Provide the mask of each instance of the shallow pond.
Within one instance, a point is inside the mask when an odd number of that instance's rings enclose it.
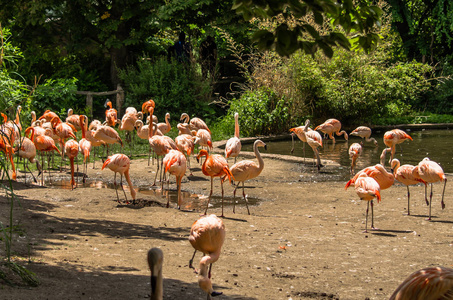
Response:
[[[445,173],[453,173],[453,130],[429,130],[413,131],[405,130],[413,139],[413,141],[407,141],[397,146],[395,156],[400,160],[401,164],[408,164],[417,165],[425,156],[437,162],[441,165]],[[365,142],[365,140],[355,136],[350,136],[349,141],[345,141],[343,137],[336,137],[336,142],[334,145],[331,140],[323,139],[323,148],[320,148],[320,155],[321,159],[331,160],[338,163],[343,167],[338,170],[339,173],[344,173],[346,177],[349,175],[350,159],[348,153],[349,146],[353,143],[363,141],[363,151],[357,162],[356,171],[368,166],[376,164],[380,162],[380,156],[382,151],[385,147],[383,140],[384,131],[380,132],[373,132],[372,136],[378,141],[378,148],[371,142]],[[295,149],[292,155],[291,153],[292,144],[291,139],[280,141],[267,141],[267,151],[260,149],[261,153],[266,153],[304,157],[303,148],[303,144],[296,136],[295,141]],[[314,156],[312,149],[306,143],[305,148],[305,157],[310,158]],[[242,146],[242,151],[253,151],[253,144],[246,144]],[[389,168],[388,161],[391,153],[387,153],[386,163],[386,167]]]

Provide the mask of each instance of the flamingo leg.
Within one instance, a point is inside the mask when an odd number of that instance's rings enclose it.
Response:
[[[157,177],[159,170],[159,163],[157,163],[157,168],[154,181],[152,185],[153,186],[157,185],[156,184]]]
[[[94,149],[93,160],[93,169],[95,169],[95,165],[96,155],[96,147],[94,147],[93,151]]]
[[[433,193],[432,192],[432,182],[431,185],[430,197],[429,204],[429,216],[428,220],[431,220],[431,211],[432,197]]]
[[[204,214],[205,216],[207,213],[207,212],[211,198],[213,191],[213,177],[211,177],[211,188],[208,200]]]
[[[249,210],[247,198],[245,194],[244,184],[244,180],[242,183],[243,195],[246,205],[248,213],[248,215],[250,215],[250,211]]]
[[[294,150],[294,143],[295,145],[294,138],[294,133],[291,133],[292,141],[292,147],[290,153],[293,154]]]
[[[410,215],[410,195],[409,186],[407,186],[407,190],[408,202],[408,209],[407,209],[408,211],[407,215]]]
[[[238,185],[236,185],[233,193],[233,213],[235,213],[235,207],[236,199],[235,201],[236,196],[236,192]]]
[[[372,199],[370,204],[371,206],[372,221],[371,226],[371,227],[373,230],[377,230],[379,229],[375,227],[374,224],[374,203]]]
[[[48,157],[48,166],[49,180],[50,184],[52,184],[51,178],[50,163],[50,154]]]
[[[366,233],[368,232],[367,229],[368,211],[369,213],[369,201],[367,202],[366,217],[366,221],[365,230],[362,232]]]
[[[116,177],[116,173],[115,171],[114,178],[114,185],[117,197],[117,202],[120,203],[119,197],[117,189]]]
[[[444,181],[444,186],[442,196],[441,205],[442,209],[445,209],[444,197],[445,189],[447,181],[446,177]]]
[[[189,261],[189,268],[195,269],[194,270],[194,272],[198,274],[198,272],[194,266],[193,267],[193,262],[195,255],[197,251],[198,250],[195,250],[192,257]]]
[[[425,200],[427,207],[429,204],[429,203],[427,199],[427,184],[425,184]]]
[[[221,217],[224,217],[224,191],[223,186],[223,182],[221,179],[221,185],[222,201],[222,212]]]
[[[42,171],[41,174],[41,186],[44,186],[44,171]],[[42,152],[41,153],[42,165],[44,168],[44,156]]]
[[[166,195],[167,199],[167,203],[166,207],[169,208],[170,195],[169,190],[169,180],[168,178],[167,185],[167,190]],[[164,181],[162,181],[161,186],[162,193],[163,195],[163,191]]]
[[[27,162],[27,167],[32,176],[35,183],[37,183],[37,179],[36,178],[33,174],[28,165],[28,164]]]
[[[182,201],[181,188],[182,175],[177,178],[177,182],[178,186],[177,185],[178,193],[178,209],[180,209]]]
[[[126,204],[128,204],[128,200],[123,186],[122,180],[123,174],[120,174],[120,185],[125,196],[126,202]]]

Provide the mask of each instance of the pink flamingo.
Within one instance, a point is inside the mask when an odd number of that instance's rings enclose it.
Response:
[[[75,114],[73,114],[73,109],[69,108],[71,109],[68,109],[67,117],[65,121],[69,124],[72,124],[77,131],[81,130],[80,120],[80,116]]]
[[[165,123],[157,123],[157,129],[164,135],[171,131],[171,125],[169,121],[170,117],[170,114],[167,112],[165,115]]]
[[[39,135],[41,136],[37,136],[33,139],[34,145],[35,143],[36,150],[41,152],[42,163],[42,167],[44,167],[44,157],[43,152],[51,152],[55,150],[56,151],[61,155],[61,154],[60,150],[56,147],[54,140],[49,136],[45,135]],[[44,185],[43,172],[41,172],[42,175],[41,180],[41,184]],[[50,177],[50,170],[48,165],[49,179]]]
[[[360,199],[367,201],[366,217],[365,234],[367,231],[367,223],[369,207],[371,202],[372,221],[371,226],[372,229],[378,229],[374,227],[374,222],[373,199],[377,197],[378,204],[381,200],[380,191],[380,187],[377,181],[373,178],[368,176],[364,173],[360,173],[360,174],[355,182],[355,190]]]
[[[33,141],[34,139],[34,129],[33,127],[29,127],[25,132],[25,136],[21,138],[20,144],[18,146],[17,150],[16,150],[19,157],[26,159],[30,162],[32,163],[36,163],[37,168],[40,173],[42,170],[40,165],[37,159],[35,159],[36,155],[36,147]],[[27,162],[27,166],[28,170],[31,174],[35,182],[37,182],[36,178],[35,177],[29,168]],[[30,138],[26,137],[30,131],[31,133]],[[25,160],[24,161],[24,170],[26,169]],[[26,181],[26,174],[25,176],[25,183]]]
[[[441,206],[443,210],[445,208],[444,197],[445,189],[447,181],[446,175],[444,174],[443,170],[440,165],[426,157],[418,165],[418,169],[420,178],[426,182],[431,184],[431,189],[429,205],[429,216],[428,220],[431,220],[431,206],[433,193],[432,190],[432,186],[433,182],[444,181],[444,186],[442,195]],[[425,184],[425,200],[428,204],[427,195],[427,188]]]
[[[370,138],[372,131],[369,127],[363,126],[359,126],[350,133],[350,135],[358,136],[365,139],[366,142],[372,142],[376,145],[374,146],[378,146],[378,142],[373,138]]]
[[[86,116],[80,114],[79,118],[79,122],[81,127],[82,133],[82,138],[79,142],[79,147],[83,154],[84,158],[83,165],[84,165],[84,169],[83,182],[85,182],[87,174],[87,164],[89,159],[92,146],[92,145],[91,141],[86,138],[86,125],[87,127],[86,120]]]
[[[233,157],[235,158],[234,163],[236,163],[237,157],[239,155],[241,148],[241,142],[239,138],[239,124],[238,120],[239,116],[238,113],[234,113],[235,123],[235,130],[234,137],[230,138],[227,142],[225,148],[225,158],[228,160],[229,157]]]
[[[163,157],[164,156],[172,149],[177,149],[177,147],[173,140],[171,140],[171,138],[167,136],[159,136],[154,134],[157,129],[157,127],[155,123],[153,123],[153,130],[149,130],[149,143],[151,147],[154,151],[157,156],[157,169],[155,177],[153,184],[153,186],[156,184],[157,176],[159,172],[160,168],[159,161],[159,157]],[[161,176],[159,180],[162,180]],[[160,163],[163,164],[163,161]]]
[[[197,131],[200,129],[204,129],[206,130],[211,134],[210,130],[206,124],[202,119],[195,117],[191,119],[187,113],[183,113],[179,119],[185,123],[187,123],[190,125],[190,129],[193,130]],[[190,118],[190,123],[189,121]]]
[[[239,162],[234,164],[230,169],[235,181],[242,182],[243,195],[246,205],[249,216],[250,212],[249,210],[244,188],[244,181],[258,177],[264,168],[264,162],[259,151],[258,152],[258,147],[264,147],[266,151],[267,147],[266,144],[260,140],[256,140],[253,147],[255,155],[258,161],[258,166],[254,161],[248,160],[243,160]],[[239,184],[237,184],[234,190],[234,199],[236,194],[236,190]],[[233,201],[233,213],[235,213],[235,201]]]
[[[393,160],[396,149],[396,145],[402,143],[407,140],[413,140],[411,136],[410,136],[405,132],[399,129],[394,129],[386,132],[383,137],[384,143],[388,148],[385,148],[382,152],[380,157],[380,161],[383,166],[385,166],[385,161],[386,153],[391,150],[391,157],[389,161],[390,162]]]
[[[118,143],[123,147],[123,143],[117,131],[113,128],[107,125],[98,125],[95,130],[93,134],[94,138],[105,143],[107,148],[107,157],[109,153],[109,150],[108,145]]]
[[[221,251],[225,238],[225,227],[222,220],[213,214],[208,216],[204,216],[200,218],[192,225],[189,240],[195,251],[189,263],[189,267],[193,268],[193,260],[197,251],[201,251],[204,255],[200,261],[199,276],[198,281],[200,288],[208,294],[208,300],[210,296],[214,297],[223,294],[220,292],[215,292],[213,289],[211,279],[211,274],[212,264],[216,262],[219,259]]]
[[[358,143],[354,143],[349,147],[349,151],[348,152],[351,159],[351,166],[350,171],[351,175],[354,175],[354,168],[355,168],[358,157],[362,154],[362,145]]]
[[[79,151],[79,145],[76,140],[71,139],[66,142],[64,146],[64,151],[70,161],[71,171],[71,182],[70,180],[71,185],[71,189],[75,189],[76,183],[74,179],[74,160],[77,156]]]
[[[182,199],[181,196],[181,182],[186,170],[187,165],[186,158],[183,153],[178,150],[171,149],[166,155],[163,160],[163,164],[165,168],[165,173],[168,172],[176,177],[177,186],[178,194],[178,209],[180,209]],[[169,206],[169,197],[167,203],[167,209]]]
[[[317,132],[309,128],[310,120],[307,119],[304,126],[295,127],[290,129],[292,133],[292,138],[293,145],[291,151],[293,154],[294,146],[294,134],[296,134],[303,143],[307,142],[312,149],[317,160],[316,165],[319,171],[321,166],[322,166],[318,150],[317,149],[318,147],[322,147],[322,139],[321,135]],[[305,144],[303,144],[304,150],[304,162],[305,160]]]
[[[395,179],[403,184],[407,186],[407,194],[408,200],[407,204],[408,206],[407,210],[407,214],[410,215],[410,195],[409,186],[417,184],[422,182],[426,187],[426,182],[422,179],[420,177],[418,169],[418,166],[408,165],[410,164],[400,165],[399,159],[393,159],[391,163],[391,167],[393,171],[394,177]]]
[[[416,271],[407,277],[398,287],[391,296],[389,300],[429,300],[448,299],[452,299],[453,283],[453,269],[440,266],[438,267],[430,267]]]
[[[394,177],[392,173],[387,172],[385,168],[381,165],[380,164],[376,164],[376,165],[365,168],[360,171],[350,180],[349,180],[345,186],[346,190],[351,184],[355,184],[356,180],[357,180],[361,173],[365,173],[368,177],[371,177],[375,179],[378,183],[380,187],[380,191],[388,188],[392,186],[394,182]]]
[[[190,170],[190,156],[194,151],[194,145],[195,147],[193,136],[191,135],[185,134],[181,134],[183,135],[179,135],[175,138],[175,142],[179,151],[181,151],[186,157],[190,174],[191,175],[193,174]]]
[[[136,192],[133,186],[129,175],[130,163],[130,159],[126,155],[122,154],[115,154],[108,157],[102,166],[102,170],[107,167],[114,172],[114,184],[118,203],[121,203],[119,199],[118,190],[117,192],[116,173],[120,173],[121,177],[120,181],[120,185],[122,189],[126,199],[126,204],[128,204],[127,196],[123,187],[122,179],[124,175],[129,186],[130,192],[134,202],[136,197]]]
[[[106,125],[114,127],[119,121],[117,115],[118,115],[117,110],[112,107],[112,102],[107,99],[105,106],[109,108],[105,111],[105,114],[106,118],[105,123]]]
[[[225,180],[225,176],[228,176],[230,182],[234,178],[228,166],[226,159],[222,156],[217,154],[209,155],[208,151],[204,149],[201,149],[197,157],[197,160],[204,156],[207,157],[203,163],[202,167],[202,171],[205,176],[211,176],[211,188],[205,212],[203,213],[206,215],[209,205],[213,191],[213,177],[220,177],[221,181],[222,201],[222,217],[224,217],[223,210],[224,191],[223,186],[223,181]]]
[[[330,137],[329,138],[333,140],[333,143],[335,143],[335,137],[333,136],[334,132],[337,136],[343,135],[346,141],[348,140],[348,135],[344,130],[340,131],[341,127],[341,123],[339,120],[335,119],[328,119],[322,124],[317,126],[314,130],[319,130],[325,134],[326,134]]]

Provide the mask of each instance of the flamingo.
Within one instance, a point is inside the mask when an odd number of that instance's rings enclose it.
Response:
[[[179,132],[177,133],[180,135],[186,134],[191,135],[192,135],[192,133],[190,129],[190,127],[188,123],[178,123],[177,126]]]
[[[184,122],[189,124],[191,130],[193,130],[197,131],[200,129],[204,129],[208,131],[211,134],[210,130],[206,124],[202,119],[195,117],[191,119],[187,113],[183,113],[180,118],[180,120]],[[189,121],[190,118],[190,123]]]
[[[13,148],[6,137],[1,132],[0,145],[0,151],[5,153],[5,157],[6,155],[9,159],[12,167],[12,179],[15,180],[16,180],[16,172],[13,158],[14,150]]]
[[[117,110],[112,107],[112,102],[108,99],[107,98],[105,105],[105,106],[109,108],[105,111],[105,114],[106,118],[105,123],[106,125],[114,127],[119,121],[117,115],[118,115]]]
[[[346,190],[351,184],[355,184],[356,180],[357,180],[361,173],[365,173],[366,175],[375,179],[378,183],[380,187],[380,191],[388,188],[392,186],[394,182],[394,177],[392,173],[387,172],[385,168],[380,164],[376,164],[376,165],[365,168],[360,171],[350,180],[346,183],[345,188]]]
[[[177,184],[178,196],[178,209],[180,209],[182,199],[181,198],[181,182],[186,170],[187,164],[186,158],[181,151],[172,149],[166,154],[163,160],[164,171],[166,174],[167,170],[170,174],[175,175]],[[167,203],[167,209],[169,206],[169,197]]]
[[[304,126],[301,126],[293,128],[290,129],[291,134],[292,138],[292,144],[291,155],[294,151],[294,134],[296,134],[299,139],[303,142],[303,147],[304,163],[305,161],[305,143],[307,143],[307,139],[305,133],[305,132],[310,131],[312,131],[312,129],[308,127],[310,123],[311,122],[307,119]]]
[[[430,267],[416,271],[407,277],[398,287],[391,296],[389,300],[427,300],[452,299],[453,283],[453,269],[440,266],[438,267]]]
[[[105,143],[107,147],[107,157],[109,153],[108,149],[108,145],[118,143],[123,147],[123,143],[117,131],[113,128],[107,125],[98,125],[95,130],[93,134],[94,138]]]
[[[190,155],[194,152],[194,148],[195,144],[194,145],[193,135],[183,134],[179,135],[175,138],[175,142],[178,149],[180,151],[185,155],[187,160],[189,170],[190,172]],[[189,174],[192,175],[192,173]]]
[[[224,175],[228,176],[230,182],[234,178],[229,168],[226,160],[223,156],[216,154],[210,155],[205,149],[201,149],[197,157],[197,161],[203,156],[207,157],[203,163],[202,168],[203,174],[211,177],[211,188],[205,212],[203,213],[206,215],[209,205],[213,191],[213,177],[220,177],[222,194],[222,217],[224,217],[223,210],[224,191],[223,186],[223,182],[225,179]]]
[[[351,175],[354,175],[354,168],[355,168],[358,157],[362,154],[362,145],[358,143],[353,143],[349,148],[349,156],[351,159],[351,166],[350,171]]]
[[[151,99],[147,101],[145,101],[142,105],[142,112],[143,114],[147,113],[151,116],[153,115],[155,107],[155,102]]]
[[[130,145],[132,146],[133,144],[133,136],[131,133],[135,128],[136,121],[137,121],[143,117],[141,111],[139,114],[136,109],[132,107],[127,107],[125,115],[122,117],[120,125],[118,129],[122,131],[126,131],[126,140],[128,140]],[[132,147],[131,148],[131,155],[129,156],[132,156]]]
[[[200,261],[199,275],[198,282],[200,288],[208,294],[208,299],[222,294],[222,292],[215,292],[212,287],[211,274],[212,264],[216,262],[219,259],[221,251],[225,238],[225,227],[222,220],[213,214],[208,216],[203,216],[192,224],[189,240],[195,251],[189,263],[189,267],[193,268],[193,260],[197,251],[203,252],[204,255]]]
[[[343,135],[346,141],[348,140],[348,135],[344,130],[340,131],[341,127],[341,123],[339,120],[335,119],[328,119],[322,124],[317,126],[314,130],[319,130],[325,134],[328,134],[329,138],[333,140],[333,143],[335,143],[335,139],[333,135],[334,132],[337,136]]]
[[[163,300],[163,278],[162,274],[163,264],[163,253],[161,249],[157,248],[153,248],[148,251],[147,257],[148,263],[151,273],[151,295],[150,300]]]
[[[171,125],[169,121],[170,117],[170,114],[167,112],[165,115],[165,123],[157,123],[157,129],[161,131],[163,135],[167,134],[171,129]]]
[[[426,187],[426,182],[422,179],[420,177],[419,173],[418,166],[408,165],[410,164],[400,165],[399,159],[393,159],[391,163],[391,167],[393,171],[394,177],[396,180],[404,184],[407,188],[408,206],[407,210],[407,214],[410,215],[410,196],[409,185],[414,185],[419,183],[423,183]]]
[[[34,129],[35,128],[31,127],[25,132],[25,136],[21,138],[20,143],[16,149],[17,153],[21,158],[26,159],[30,162],[32,163],[36,163],[37,168],[39,172],[42,172],[41,167],[37,159],[35,159],[36,155],[36,147],[34,143],[33,144],[34,136]],[[28,166],[28,161],[26,166],[25,164],[25,159],[24,161],[24,171],[26,171],[26,167],[27,167],[33,178],[36,183],[37,181],[35,177]],[[27,136],[30,131],[31,135],[29,139]],[[25,184],[26,182],[26,174],[25,176]]]
[[[44,167],[44,157],[43,152],[51,152],[55,150],[56,151],[61,155],[61,154],[60,150],[56,147],[54,140],[50,136],[46,135],[40,135],[35,137],[33,141],[35,145],[37,151],[40,151],[42,160],[42,167]],[[42,171],[41,184],[42,185],[44,185],[43,173]],[[49,177],[50,179],[50,170],[48,166]]]
[[[62,122],[59,117],[54,117],[50,122],[52,126],[54,135],[58,136],[60,145],[61,145],[61,149],[63,149],[65,142],[66,139],[70,137],[76,139],[76,135],[75,135],[74,131],[76,131],[73,125],[68,123]],[[62,152],[62,160],[64,156],[65,152]]]
[[[393,160],[397,144],[400,144],[407,140],[413,140],[412,137],[405,132],[399,129],[394,129],[386,132],[383,137],[384,143],[388,148],[385,148],[382,152],[380,157],[380,161],[383,166],[385,165],[385,161],[386,153],[391,150],[391,157],[389,163]]]
[[[91,141],[86,138],[86,125],[87,127],[86,120],[86,116],[80,114],[79,118],[79,122],[81,127],[82,133],[82,138],[79,142],[79,147],[83,154],[84,158],[83,165],[84,163],[84,169],[83,171],[84,173],[82,181],[85,182],[85,179],[87,175],[87,164],[89,159],[92,146],[92,145]]]
[[[363,172],[359,174],[359,175],[355,183],[355,190],[360,199],[367,201],[366,217],[365,234],[367,231],[367,222],[370,203],[371,203],[372,220],[371,227],[373,229],[378,229],[374,227],[373,199],[377,197],[378,204],[381,200],[380,191],[380,186],[377,181],[373,178],[368,176]]]
[[[71,171],[71,187],[73,190],[76,185],[76,183],[74,179],[74,158],[76,158],[78,154],[79,150],[79,145],[76,140],[71,139],[66,142],[64,146],[64,151],[65,153],[68,157],[70,161]]]
[[[370,138],[372,131],[369,127],[363,126],[359,126],[350,133],[350,135],[358,136],[365,139],[366,142],[372,142],[376,145],[374,146],[378,146],[378,142],[373,138]]]
[[[418,164],[418,169],[420,178],[426,182],[431,184],[431,189],[429,205],[429,216],[428,220],[431,220],[431,206],[433,193],[432,190],[432,186],[433,182],[444,181],[444,186],[442,195],[441,206],[443,210],[445,208],[444,197],[445,189],[447,181],[446,175],[444,174],[443,170],[440,165],[426,157]],[[427,188],[425,184],[425,200],[427,204],[428,202],[426,194]]]
[[[126,204],[129,203],[125,192],[123,186],[122,179],[124,175],[129,186],[130,192],[134,202],[136,197],[136,192],[132,184],[129,174],[130,163],[130,159],[126,155],[122,154],[115,154],[108,157],[102,166],[102,170],[107,167],[114,172],[114,184],[118,203],[121,203],[119,199],[117,188],[116,177],[117,173],[120,173],[121,177],[120,181],[120,185],[122,189],[126,199]]]
[[[55,117],[59,119],[58,115],[55,113],[49,110],[46,110],[44,113],[38,120],[43,120],[43,118],[46,122],[50,122],[54,117],[55,119]]]
[[[239,138],[239,124],[238,120],[239,116],[236,112],[234,116],[235,120],[235,130],[234,137],[230,138],[227,142],[225,148],[225,156],[227,160],[230,156],[235,158],[234,163],[236,163],[237,157],[239,155],[241,148],[241,142]]]
[[[254,161],[248,160],[243,160],[239,162],[234,164],[230,169],[235,181],[242,182],[243,195],[246,205],[249,216],[250,212],[249,210],[244,188],[244,181],[255,178],[260,175],[264,167],[264,162],[258,149],[258,147],[264,147],[265,150],[267,150],[267,146],[264,142],[260,140],[256,140],[253,147],[255,155],[258,161],[258,166]],[[236,196],[236,190],[239,185],[238,183],[234,190],[234,199]],[[233,203],[233,213],[235,213],[235,200]]]
[[[202,147],[210,147],[208,148],[212,149],[212,144],[211,135],[209,131],[205,129],[199,129],[195,134],[195,131],[193,132],[195,137],[194,140],[194,144],[197,144],[201,146]]]
[[[75,114],[73,114],[73,109],[69,108],[67,114],[66,123],[71,124],[72,124],[77,131],[81,130],[80,120],[80,116]]]
[[[149,130],[149,142],[151,147],[154,151],[157,156],[157,169],[154,181],[153,186],[155,185],[160,168],[159,161],[159,156],[165,156],[168,152],[169,150],[173,149],[177,149],[176,145],[173,140],[167,136],[159,136],[154,134],[154,133],[157,129],[157,127],[155,123],[153,123],[153,131]],[[160,164],[163,164],[163,160],[162,163]]]

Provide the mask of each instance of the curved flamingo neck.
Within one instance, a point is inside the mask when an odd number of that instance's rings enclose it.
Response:
[[[254,144],[254,151],[255,155],[258,160],[259,166],[259,170],[261,171],[264,167],[264,160],[263,160],[261,155],[258,149],[258,144]]]
[[[130,189],[131,195],[133,199],[134,201],[136,197],[136,193],[130,178],[129,171],[130,170],[126,170],[124,173],[125,177]]]

